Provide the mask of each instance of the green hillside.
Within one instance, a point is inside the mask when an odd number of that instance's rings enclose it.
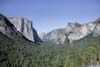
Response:
[[[99,41],[100,43],[100,37],[95,37],[93,41],[92,43],[92,41],[87,43],[86,45],[86,43],[82,43],[82,41],[79,42],[81,42],[80,44],[82,45],[77,44],[71,45],[66,44],[64,45],[48,45],[50,44],[37,45],[24,39],[17,36],[18,35],[14,35],[12,36],[14,37],[10,38],[1,33],[0,34],[0,67],[81,67],[85,65],[88,65],[86,66],[93,64],[91,65],[95,65],[100,64],[100,46]],[[84,42],[86,42],[85,40]],[[92,63],[91,61],[92,59]]]

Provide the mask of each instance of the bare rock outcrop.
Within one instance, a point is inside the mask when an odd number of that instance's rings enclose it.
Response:
[[[13,18],[8,18],[4,16],[1,14],[0,15],[0,32],[6,35],[11,38],[14,36],[12,35],[17,35],[22,38],[26,38],[24,39],[37,43],[43,42],[42,41],[39,37],[36,31],[33,27],[32,25],[32,21],[27,20],[29,19],[23,18],[17,18],[11,17]]]
[[[46,34],[43,38],[44,41],[48,42],[52,42],[53,40],[54,43],[59,44],[72,43],[74,41],[80,40],[81,39],[87,36],[92,33],[93,33],[93,36],[97,36],[100,35],[100,18],[98,18],[98,19],[92,22],[91,22],[84,24],[80,24],[75,22],[73,23],[68,23],[68,24],[65,28],[61,29],[57,29],[50,32]],[[67,33],[67,37],[66,35]]]
[[[16,26],[17,31],[18,31],[23,34],[26,38],[34,42],[42,42],[42,41],[39,37],[36,31],[33,27],[32,25],[32,21],[29,20],[23,17],[22,18],[14,17],[10,17],[12,18],[8,18],[11,23],[14,24],[15,28]]]

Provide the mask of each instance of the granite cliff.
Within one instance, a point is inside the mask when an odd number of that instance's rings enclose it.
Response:
[[[0,15],[0,32],[1,32],[9,37],[11,37],[12,39],[13,35],[13,34],[17,34],[17,35],[26,39],[33,42],[38,43],[42,42],[42,41],[39,37],[36,31],[33,27],[32,25],[32,21],[27,20],[29,19],[23,18],[17,18],[11,17],[13,18],[7,18],[1,14]]]
[[[10,17],[12,18],[8,18],[11,23],[14,24],[14,25],[19,32],[23,34],[26,38],[34,42],[42,42],[42,41],[39,37],[36,31],[33,27],[32,25],[32,21],[29,20],[23,17],[22,18],[14,17]]]
[[[0,15],[0,32],[1,32],[9,37],[12,37],[13,34],[19,34],[21,33],[17,32],[16,28],[14,26],[6,17],[1,14]]]
[[[58,44],[73,43],[73,42],[81,39],[84,38],[90,34],[93,33],[93,37],[100,35],[100,18],[98,18],[98,19],[92,22],[91,22],[84,24],[80,24],[75,22],[71,23],[67,23],[69,24],[64,28],[57,29],[52,31],[48,33],[44,36],[41,38],[46,42],[52,42]]]

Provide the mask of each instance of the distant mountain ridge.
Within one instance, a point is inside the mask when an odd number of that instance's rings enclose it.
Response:
[[[98,18],[98,19],[92,22],[91,22],[84,24],[80,24],[75,22],[73,23],[68,23],[68,25],[64,28],[57,29],[50,32],[46,34],[42,37],[42,40],[46,42],[52,42],[57,44],[61,44],[74,43],[72,42],[77,41],[83,38],[84,38],[92,33],[93,33],[93,37],[100,35],[100,18]]]
[[[33,42],[38,43],[40,43],[44,41],[45,42],[51,43],[62,44],[68,44],[76,42],[74,41],[79,41],[88,36],[92,34],[93,37],[98,36],[100,35],[100,18],[99,18],[96,20],[95,21],[84,24],[80,24],[75,22],[73,23],[68,23],[68,25],[64,28],[62,28],[56,29],[46,34],[44,33],[38,36],[37,31],[33,28],[32,23],[33,22],[27,19],[22,17],[22,18],[13,17],[9,18],[7,18],[1,14],[0,15],[0,32],[1,32],[6,35],[10,37],[11,37],[15,34],[16,34],[21,37]]]

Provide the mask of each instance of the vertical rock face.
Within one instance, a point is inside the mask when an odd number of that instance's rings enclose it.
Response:
[[[25,37],[32,41],[34,41],[34,39],[32,27],[32,22],[24,18],[8,18],[13,25],[14,23],[14,25],[17,29],[18,31],[22,33]]]
[[[36,43],[39,43],[43,41],[39,38],[39,37],[36,31],[32,26],[32,21],[27,20],[29,19],[21,18],[9,18],[9,19],[4,16],[1,14],[0,15],[0,32],[1,32],[11,38],[13,38],[14,35],[18,36],[25,39],[29,41],[29,40],[32,41]]]
[[[67,27],[66,27],[63,29],[57,29],[50,32],[43,37],[43,40],[49,42],[50,41],[51,42],[52,41],[56,43],[57,44],[63,44],[67,42],[71,43],[71,42],[79,40],[87,36],[92,33],[93,33],[93,36],[97,36],[100,35],[100,19],[99,17],[96,21],[84,24],[80,24],[73,22],[75,23],[68,23]],[[67,37],[66,35],[67,33]]]
[[[25,18],[17,18],[11,17],[13,18],[8,18],[11,23],[14,24],[15,28],[16,26],[17,31],[18,31],[23,34],[26,38],[34,42],[41,42],[41,40],[38,35],[36,31],[33,27],[32,25],[32,21],[29,20]]]

